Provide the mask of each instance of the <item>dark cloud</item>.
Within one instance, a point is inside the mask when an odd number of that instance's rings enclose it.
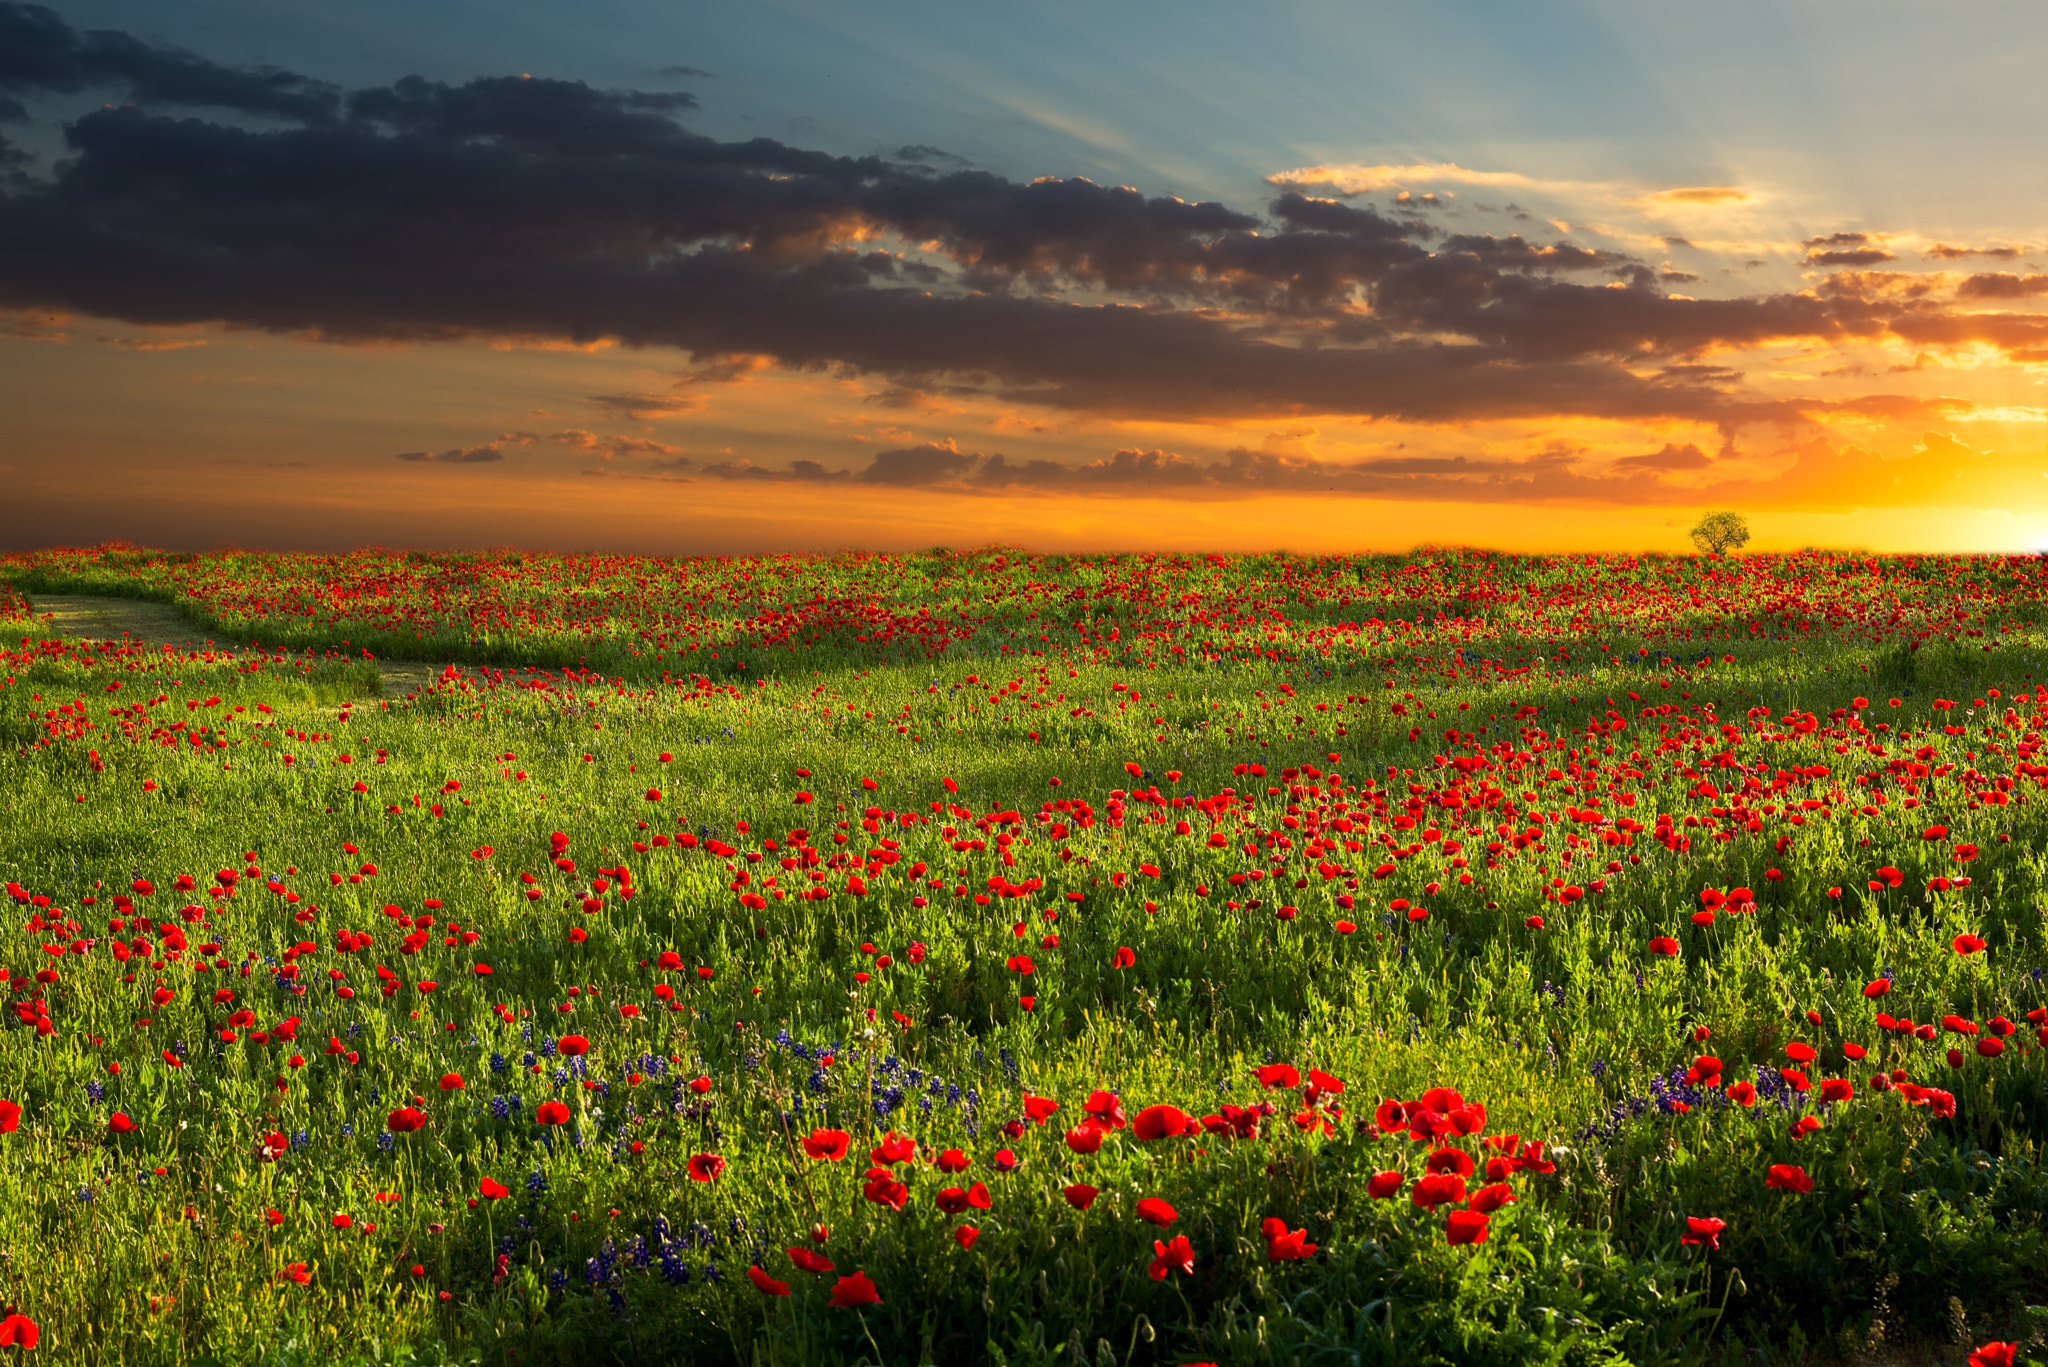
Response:
[[[178,49],[145,43],[117,30],[76,31],[52,9],[37,5],[0,2],[0,91],[73,94],[104,86],[122,86],[135,101],[228,109],[307,122],[324,122],[337,116],[340,91],[334,85],[286,71],[226,67]]]
[[[569,429],[545,434],[521,431],[505,432],[487,443],[435,452],[419,451],[399,453],[396,458],[402,461],[460,464],[490,463],[504,460],[508,449],[553,446],[602,461],[648,457],[653,465],[669,470],[682,470],[693,464],[681,448],[647,438],[599,434],[581,429]]]
[[[597,434],[581,429],[571,429],[541,436],[525,433],[508,434],[499,441],[509,444],[530,445],[546,443],[567,448],[575,452],[606,461],[630,458],[657,458],[666,469],[686,468],[690,463],[681,448],[647,438]]]
[[[702,395],[696,391],[703,386],[730,384],[741,381],[772,364],[771,358],[758,355],[708,356],[703,362],[678,374],[668,392],[647,392],[589,395],[583,401],[610,414],[641,420],[666,417],[697,410],[705,404]]]
[[[1930,297],[1945,289],[1944,278],[1901,271],[1882,271],[1843,269],[1830,272],[1817,286],[1824,296],[1843,301],[1872,302],[1886,300],[1912,300]]]
[[[584,402],[603,411],[617,416],[640,420],[671,416],[701,407],[703,401],[695,395],[672,392],[642,392],[636,393],[600,394],[586,396]]]
[[[416,451],[399,453],[395,459],[408,462],[467,464],[487,463],[501,461],[505,458],[503,448],[499,443],[493,442],[465,448],[448,449],[436,452]]]
[[[863,402],[893,409],[908,411],[920,410],[930,406],[932,398],[926,391],[907,385],[894,385],[864,396]]]
[[[1803,264],[1812,267],[1866,267],[1896,260],[1896,255],[1882,246],[1872,235],[1862,232],[1844,231],[1806,239],[1802,244],[1807,253]]]
[[[1963,280],[1957,291],[1959,299],[2015,299],[2048,294],[2048,274],[2018,274],[2001,272],[1973,274]]]
[[[1616,466],[1631,469],[1666,471],[1690,471],[1708,468],[1713,460],[1695,444],[1688,443],[1683,445],[1667,444],[1656,452],[1624,457],[1613,462]]]
[[[2011,260],[2027,254],[2024,249],[2010,246],[1983,247],[1954,246],[1946,244],[1936,244],[1923,254],[1932,259],[1950,261],[1979,257],[2003,260]]]
[[[666,156],[675,152],[679,132],[670,115],[696,107],[695,97],[685,92],[597,91],[581,82],[519,77],[482,78],[457,87],[412,76],[387,87],[356,92],[347,98],[347,110],[353,118],[410,138],[445,144],[484,139],[559,156],[602,155]]]
[[[815,461],[799,461],[787,468],[770,467],[757,464],[748,458],[744,460],[717,462],[703,466],[700,472],[707,478],[732,481],[777,482],[799,481],[806,482],[832,478],[845,478],[843,473],[827,471]]]
[[[1123,417],[1213,418],[1337,413],[1438,421],[1563,414],[1730,422],[1785,419],[1816,405],[1760,402],[1726,368],[1693,368],[1699,354],[1791,339],[1829,343],[1977,324],[1866,291],[1684,300],[1664,294],[1655,268],[1621,254],[1512,235],[1444,234],[1413,201],[1385,210],[1286,191],[1256,212],[1068,178],[1021,182],[966,168],[928,146],[886,157],[839,157],[767,139],[719,142],[682,125],[694,98],[535,77],[489,77],[455,85],[416,77],[345,94],[308,76],[224,67],[120,34],[76,32],[49,10],[0,2],[0,93],[126,83],[134,105],[86,111],[62,129],[69,156],[49,175],[0,192],[0,306],[67,309],[146,324],[209,322],[338,340],[514,336],[681,348],[702,359],[669,392],[593,395],[598,410],[639,419],[688,411],[698,390],[770,364],[873,377],[885,394],[974,387],[1020,403]],[[911,448],[860,476],[884,484],[978,457]],[[1882,251],[1864,233],[1810,239],[1810,262]],[[158,105],[209,106],[282,120],[287,126],[167,114]],[[754,478],[744,463],[717,478]]]
[[[1896,254],[1882,248],[1870,247],[1809,252],[1802,263],[1811,267],[1866,267],[1896,260]]]
[[[908,487],[954,482],[985,462],[979,454],[963,453],[949,440],[941,443],[926,443],[913,447],[877,452],[868,467],[854,477],[862,483]]]

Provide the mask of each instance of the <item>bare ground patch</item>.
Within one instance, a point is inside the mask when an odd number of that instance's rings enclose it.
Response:
[[[261,643],[212,637],[169,604],[108,596],[37,593],[31,600],[35,613],[48,616],[59,632],[75,639],[125,641],[159,649],[165,646],[185,652],[213,649],[238,649]],[[375,659],[385,695],[398,696],[427,690],[448,666],[442,663]]]

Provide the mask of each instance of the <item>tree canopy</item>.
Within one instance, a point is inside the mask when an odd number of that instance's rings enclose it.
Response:
[[[1744,545],[1751,536],[1745,517],[1733,511],[1721,510],[1706,512],[1690,531],[1691,538],[1702,554],[1723,555]]]

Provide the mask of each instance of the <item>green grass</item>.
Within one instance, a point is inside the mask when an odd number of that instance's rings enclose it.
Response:
[[[609,662],[605,679],[475,669],[418,696],[382,696],[353,615],[322,626],[233,618],[279,650],[212,659],[43,641],[14,606],[0,688],[0,875],[33,901],[13,902],[0,1093],[24,1112],[0,1144],[0,1294],[42,1325],[42,1354],[77,1362],[1535,1362],[1782,1361],[1865,1343],[1880,1312],[1893,1333],[2022,1337],[2044,1292],[2048,1062],[2026,1013],[2048,1004],[2048,830],[2034,768],[2048,669],[2030,562],[1885,562],[1872,585],[1837,588],[1855,561],[1758,563],[1705,608],[1697,562],[1445,568],[1400,617],[1356,584],[1409,566],[1234,561],[1145,580],[1106,563],[925,556],[895,578],[867,563],[791,562],[784,600],[754,584],[755,561],[630,570],[751,599],[682,641],[623,608],[579,655]],[[1543,1141],[1556,1171],[1519,1171],[1483,1245],[1457,1247],[1407,1196],[1431,1146],[1377,1133],[1374,1106],[1443,1085],[1486,1108],[1483,1136],[1448,1142],[1485,1165],[1484,1135]],[[977,620],[938,656],[823,629],[768,647],[730,623],[835,583]],[[1201,1115],[1270,1101],[1254,1136],[1136,1142],[1125,1129],[1085,1157],[1061,1142],[1095,1088]],[[1672,1078],[1703,1052],[1773,1086],[1792,1040],[1818,1047],[1807,1101],[1742,1108]],[[550,558],[521,591],[546,608],[495,664],[541,659],[574,613],[574,563]],[[1996,1060],[1877,1030],[1875,1012],[2018,1023]],[[306,567],[249,556],[181,562],[194,602],[222,602],[222,583],[316,583]],[[17,569],[31,590],[128,588],[165,560],[119,549],[86,570]],[[891,1128],[919,1141],[902,1211],[863,1197],[866,1152]],[[1344,1080],[1335,1098],[1264,1090],[1252,1069],[1279,1061]],[[1870,1087],[1880,1067],[1954,1095],[1953,1117]],[[424,558],[379,590],[472,604],[429,584],[454,558]],[[1702,889],[1754,888],[1756,910],[1694,926]],[[828,1124],[854,1134],[845,1163],[809,1161],[795,1141]],[[1268,1259],[1267,1216],[1321,1246],[1307,1261]],[[1189,1238],[1195,1271],[1149,1277],[1155,1239]],[[822,1224],[833,1275],[797,1272],[786,1253]],[[839,1274],[871,1275],[881,1306],[828,1308]],[[992,1205],[948,1215],[934,1193],[979,1180]],[[1688,1215],[1727,1221],[1716,1252],[1681,1244]],[[418,1095],[428,1125],[381,1141],[391,1109]],[[1810,1194],[1769,1190],[1771,1164],[1803,1166]],[[1050,1124],[1021,1122],[1026,1092],[1060,1102]],[[592,1041],[580,1066],[548,1055],[567,1031]],[[1366,1195],[1379,1170],[1409,1176],[1395,1201]],[[795,1294],[765,1298],[745,1276],[755,1262]],[[1145,1196],[1179,1212],[1163,1231],[1134,1214]],[[1823,1109],[1810,1100],[1834,1076],[1857,1094]],[[715,1181],[689,1180],[692,1154],[725,1159]],[[465,560],[470,582],[532,565]],[[534,1124],[541,1100],[564,1101],[570,1125]],[[1076,1181],[1102,1192],[1085,1213],[1061,1196]],[[932,1164],[954,1146],[973,1162],[955,1178]],[[1584,601],[1580,577],[1610,585],[1612,607]],[[401,916],[435,921],[408,953]],[[485,1176],[513,1194],[471,1205]]]

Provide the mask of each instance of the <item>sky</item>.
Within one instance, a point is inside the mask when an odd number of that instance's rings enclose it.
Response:
[[[502,546],[713,554],[1002,543],[1046,550],[1389,550],[1446,542],[1531,550],[1680,550],[1703,509],[1742,511],[1760,549],[2048,550],[2048,191],[2034,142],[2048,115],[2048,16],[2036,4],[1873,0],[1522,3],[782,3],[105,0],[0,4],[0,548],[126,540],[167,547]]]

